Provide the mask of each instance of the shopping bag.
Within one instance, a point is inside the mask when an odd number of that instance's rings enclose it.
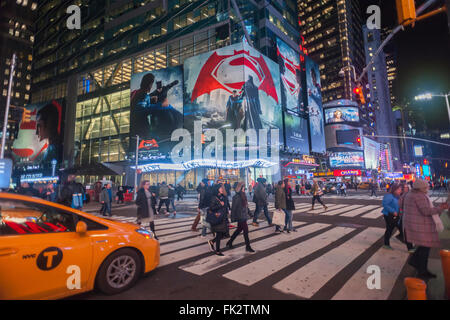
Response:
[[[285,224],[285,215],[284,211],[280,209],[276,209],[274,212],[272,220],[272,224],[274,224],[280,226],[284,226]]]

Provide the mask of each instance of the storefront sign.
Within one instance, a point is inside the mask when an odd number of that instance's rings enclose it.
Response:
[[[302,159],[297,158],[293,158],[292,161],[288,162],[285,166],[285,167],[291,164],[296,164],[310,166],[319,166],[316,162],[315,158],[311,156],[307,155],[303,155]]]
[[[361,176],[361,170],[334,170],[333,173],[333,175],[337,177],[346,176]]]
[[[331,171],[327,172],[317,172],[313,173],[313,176],[316,177],[327,177],[332,176],[335,174]]]
[[[393,179],[403,179],[404,177],[402,172],[396,172],[392,173],[386,173],[385,176],[386,178]]]

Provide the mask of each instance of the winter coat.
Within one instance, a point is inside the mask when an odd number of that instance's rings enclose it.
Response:
[[[159,197],[162,199],[167,199],[169,195],[169,189],[167,185],[161,185],[159,189]]]
[[[292,189],[289,187],[285,187],[285,190],[284,190],[286,198],[286,210],[292,211],[290,210],[295,210],[295,206],[294,202],[292,198]]]
[[[100,202],[102,202],[111,203],[113,199],[112,200],[112,196],[110,199],[109,193],[107,188],[105,188],[101,191],[100,195],[100,199],[99,197]],[[111,196],[112,195],[112,191],[110,188],[111,192]]]
[[[170,199],[174,199],[175,197],[175,189],[171,188],[169,188],[168,193],[168,198]]]
[[[383,209],[382,208],[382,213],[387,216],[390,214],[397,213],[398,215],[399,211],[399,199],[394,196],[393,194],[389,193],[383,197],[382,203]]]
[[[60,192],[60,196],[58,202],[62,204],[71,207],[72,203],[73,194],[77,194],[79,193],[84,194],[85,192],[84,187],[79,183],[77,183],[73,181],[72,181],[63,185]]]
[[[137,194],[137,195],[135,203],[136,203],[137,207],[137,216],[140,218],[149,218],[150,216],[147,198],[146,195],[144,188],[140,188]]]
[[[275,199],[275,208],[278,209],[286,209],[286,197],[284,189],[280,186],[278,184],[276,188]]]
[[[443,211],[436,207],[431,206],[428,196],[424,192],[414,190],[406,194],[404,201],[403,223],[407,241],[419,246],[428,247],[441,247],[441,245],[434,221],[431,215],[440,215]]]
[[[248,217],[248,203],[245,207],[244,205],[241,194],[237,193],[233,196],[232,200],[231,217],[231,222],[247,221]]]
[[[267,195],[265,186],[261,183],[259,182],[255,188],[254,192],[256,193],[254,195],[256,204],[262,206],[266,204],[267,204]]]
[[[214,196],[211,202],[210,206],[210,210],[215,213],[219,212],[225,215],[225,218],[224,218],[222,223],[218,225],[212,226],[211,230],[214,232],[221,232],[226,233],[228,230],[228,209],[229,205],[227,197],[221,194],[220,195]],[[223,207],[220,203],[221,200],[224,204]]]

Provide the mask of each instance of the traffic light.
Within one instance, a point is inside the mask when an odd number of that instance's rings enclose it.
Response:
[[[426,159],[423,160],[424,165],[428,165],[429,163],[430,162]]]
[[[366,103],[362,87],[360,86],[356,86],[353,91],[355,95],[355,100],[360,104],[364,105]]]
[[[202,133],[201,136],[201,144],[205,144],[205,134]]]
[[[415,2],[414,0],[396,0],[396,6],[397,10],[398,22],[401,26],[402,25],[410,20],[412,20],[416,19],[416,15]]]
[[[31,111],[26,109],[24,109],[22,115],[22,121],[23,123],[27,123],[31,121]]]
[[[362,141],[360,136],[357,136],[357,137],[356,141],[359,146],[361,147],[362,145]]]

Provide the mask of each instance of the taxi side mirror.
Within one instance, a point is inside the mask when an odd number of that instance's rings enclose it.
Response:
[[[86,223],[82,221],[78,221],[77,225],[76,226],[76,233],[83,234],[87,232],[87,225]]]

